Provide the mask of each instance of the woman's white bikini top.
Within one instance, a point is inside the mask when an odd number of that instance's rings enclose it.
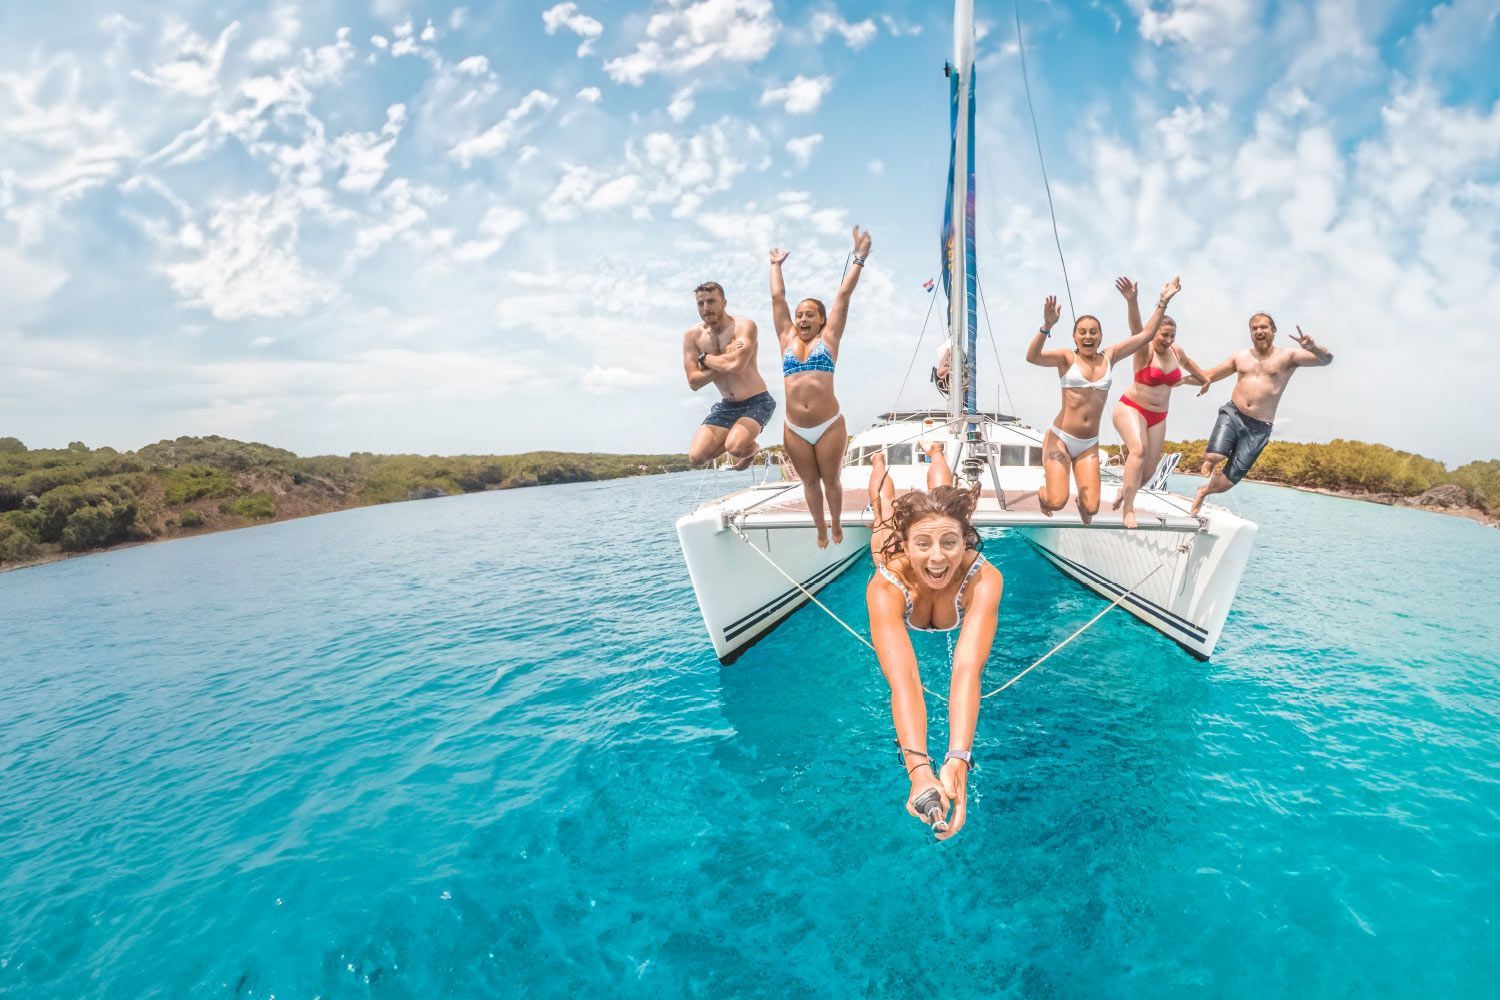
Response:
[[[1073,364],[1060,379],[1061,387],[1065,389],[1094,389],[1106,393],[1110,390],[1112,382],[1112,365],[1107,364],[1104,374],[1096,381],[1090,381],[1083,376],[1075,352]]]

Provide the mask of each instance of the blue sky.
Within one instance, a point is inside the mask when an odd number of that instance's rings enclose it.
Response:
[[[792,295],[832,295],[854,223],[871,228],[876,246],[855,302],[839,372],[839,396],[856,429],[893,404],[924,323],[943,198],[949,10],[945,2],[799,3],[747,0],[579,0],[555,5],[373,3],[91,3],[3,5],[0,25],[0,431],[39,447],[77,440],[129,449],[171,435],[219,433],[311,452],[682,451],[711,398],[687,391],[680,368],[680,334],[694,319],[691,287],[712,277],[771,340],[764,256],[773,243],[793,250],[785,269]],[[1453,462],[1500,456],[1493,411],[1492,319],[1500,310],[1500,2],[1259,4],[1250,0],[1024,0],[1027,58],[1077,305],[1124,332],[1114,275],[1136,276],[1146,296],[1181,272],[1180,343],[1205,364],[1245,344],[1248,314],[1269,309],[1289,336],[1297,322],[1337,353],[1335,367],[1297,375],[1277,421],[1289,440],[1376,440]],[[1009,396],[982,336],[981,398],[1044,424],[1056,411],[1056,379],[1020,361],[1045,295],[1063,290],[1022,91],[1011,5],[979,1],[979,269]],[[1176,398],[1172,434],[1203,437],[1228,386],[1205,399]],[[921,366],[899,402],[930,403]],[[774,341],[760,364],[779,397]]]

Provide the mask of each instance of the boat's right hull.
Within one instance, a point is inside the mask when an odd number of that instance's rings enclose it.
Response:
[[[1257,533],[1256,525],[1224,511],[1214,511],[1205,530],[1194,532],[1109,530],[1051,527],[1025,529],[1029,541],[1059,570],[1110,601],[1125,595],[1120,606],[1202,658],[1209,658],[1218,642]]]

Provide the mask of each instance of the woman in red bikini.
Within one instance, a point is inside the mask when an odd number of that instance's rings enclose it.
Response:
[[[1114,407],[1113,420],[1127,451],[1122,487],[1112,507],[1123,510],[1122,521],[1127,528],[1137,528],[1134,499],[1143,482],[1143,478],[1157,467],[1166,434],[1165,422],[1172,389],[1180,385],[1203,385],[1206,378],[1200,368],[1175,345],[1176,325],[1172,317],[1163,317],[1155,335],[1133,354],[1134,379]],[[1139,311],[1131,309],[1132,332],[1140,332]]]

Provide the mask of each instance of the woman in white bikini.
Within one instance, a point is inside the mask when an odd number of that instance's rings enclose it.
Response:
[[[1056,296],[1049,296],[1044,303],[1044,323],[1027,348],[1026,361],[1039,366],[1056,368],[1060,375],[1062,407],[1044,438],[1043,455],[1045,482],[1038,499],[1042,511],[1049,516],[1068,502],[1070,472],[1077,490],[1078,510],[1082,523],[1090,523],[1100,504],[1099,436],[1101,419],[1112,381],[1111,370],[1116,361],[1131,354],[1154,337],[1170,300],[1180,289],[1180,278],[1174,278],[1164,286],[1156,307],[1144,331],[1101,350],[1102,330],[1099,320],[1090,314],[1077,317],[1073,333],[1075,349],[1043,350],[1043,346],[1061,315]],[[1138,317],[1137,285],[1122,276],[1115,285]]]
[[[980,701],[981,674],[992,647],[1003,589],[1002,574],[978,552],[979,537],[971,521],[979,490],[956,489],[941,443],[924,446],[930,460],[927,491],[911,491],[896,500],[883,455],[874,456],[869,490],[873,516],[871,548],[877,570],[866,588],[873,645],[890,688],[896,744],[910,781],[906,810],[930,826],[938,839],[948,839],[963,827],[966,816],[967,781]],[[951,667],[948,750],[940,764],[927,754],[927,712],[911,632],[958,632]]]
[[[872,245],[869,232],[853,228],[854,254],[830,310],[818,299],[801,299],[794,314],[788,308],[781,266],[790,254],[778,248],[770,250],[770,281],[774,326],[781,346],[786,404],[784,446],[803,485],[805,497],[817,529],[817,546],[826,548],[829,538],[829,520],[835,545],[844,540],[840,520],[843,497],[840,475],[847,434],[834,391],[834,372],[851,298]]]

